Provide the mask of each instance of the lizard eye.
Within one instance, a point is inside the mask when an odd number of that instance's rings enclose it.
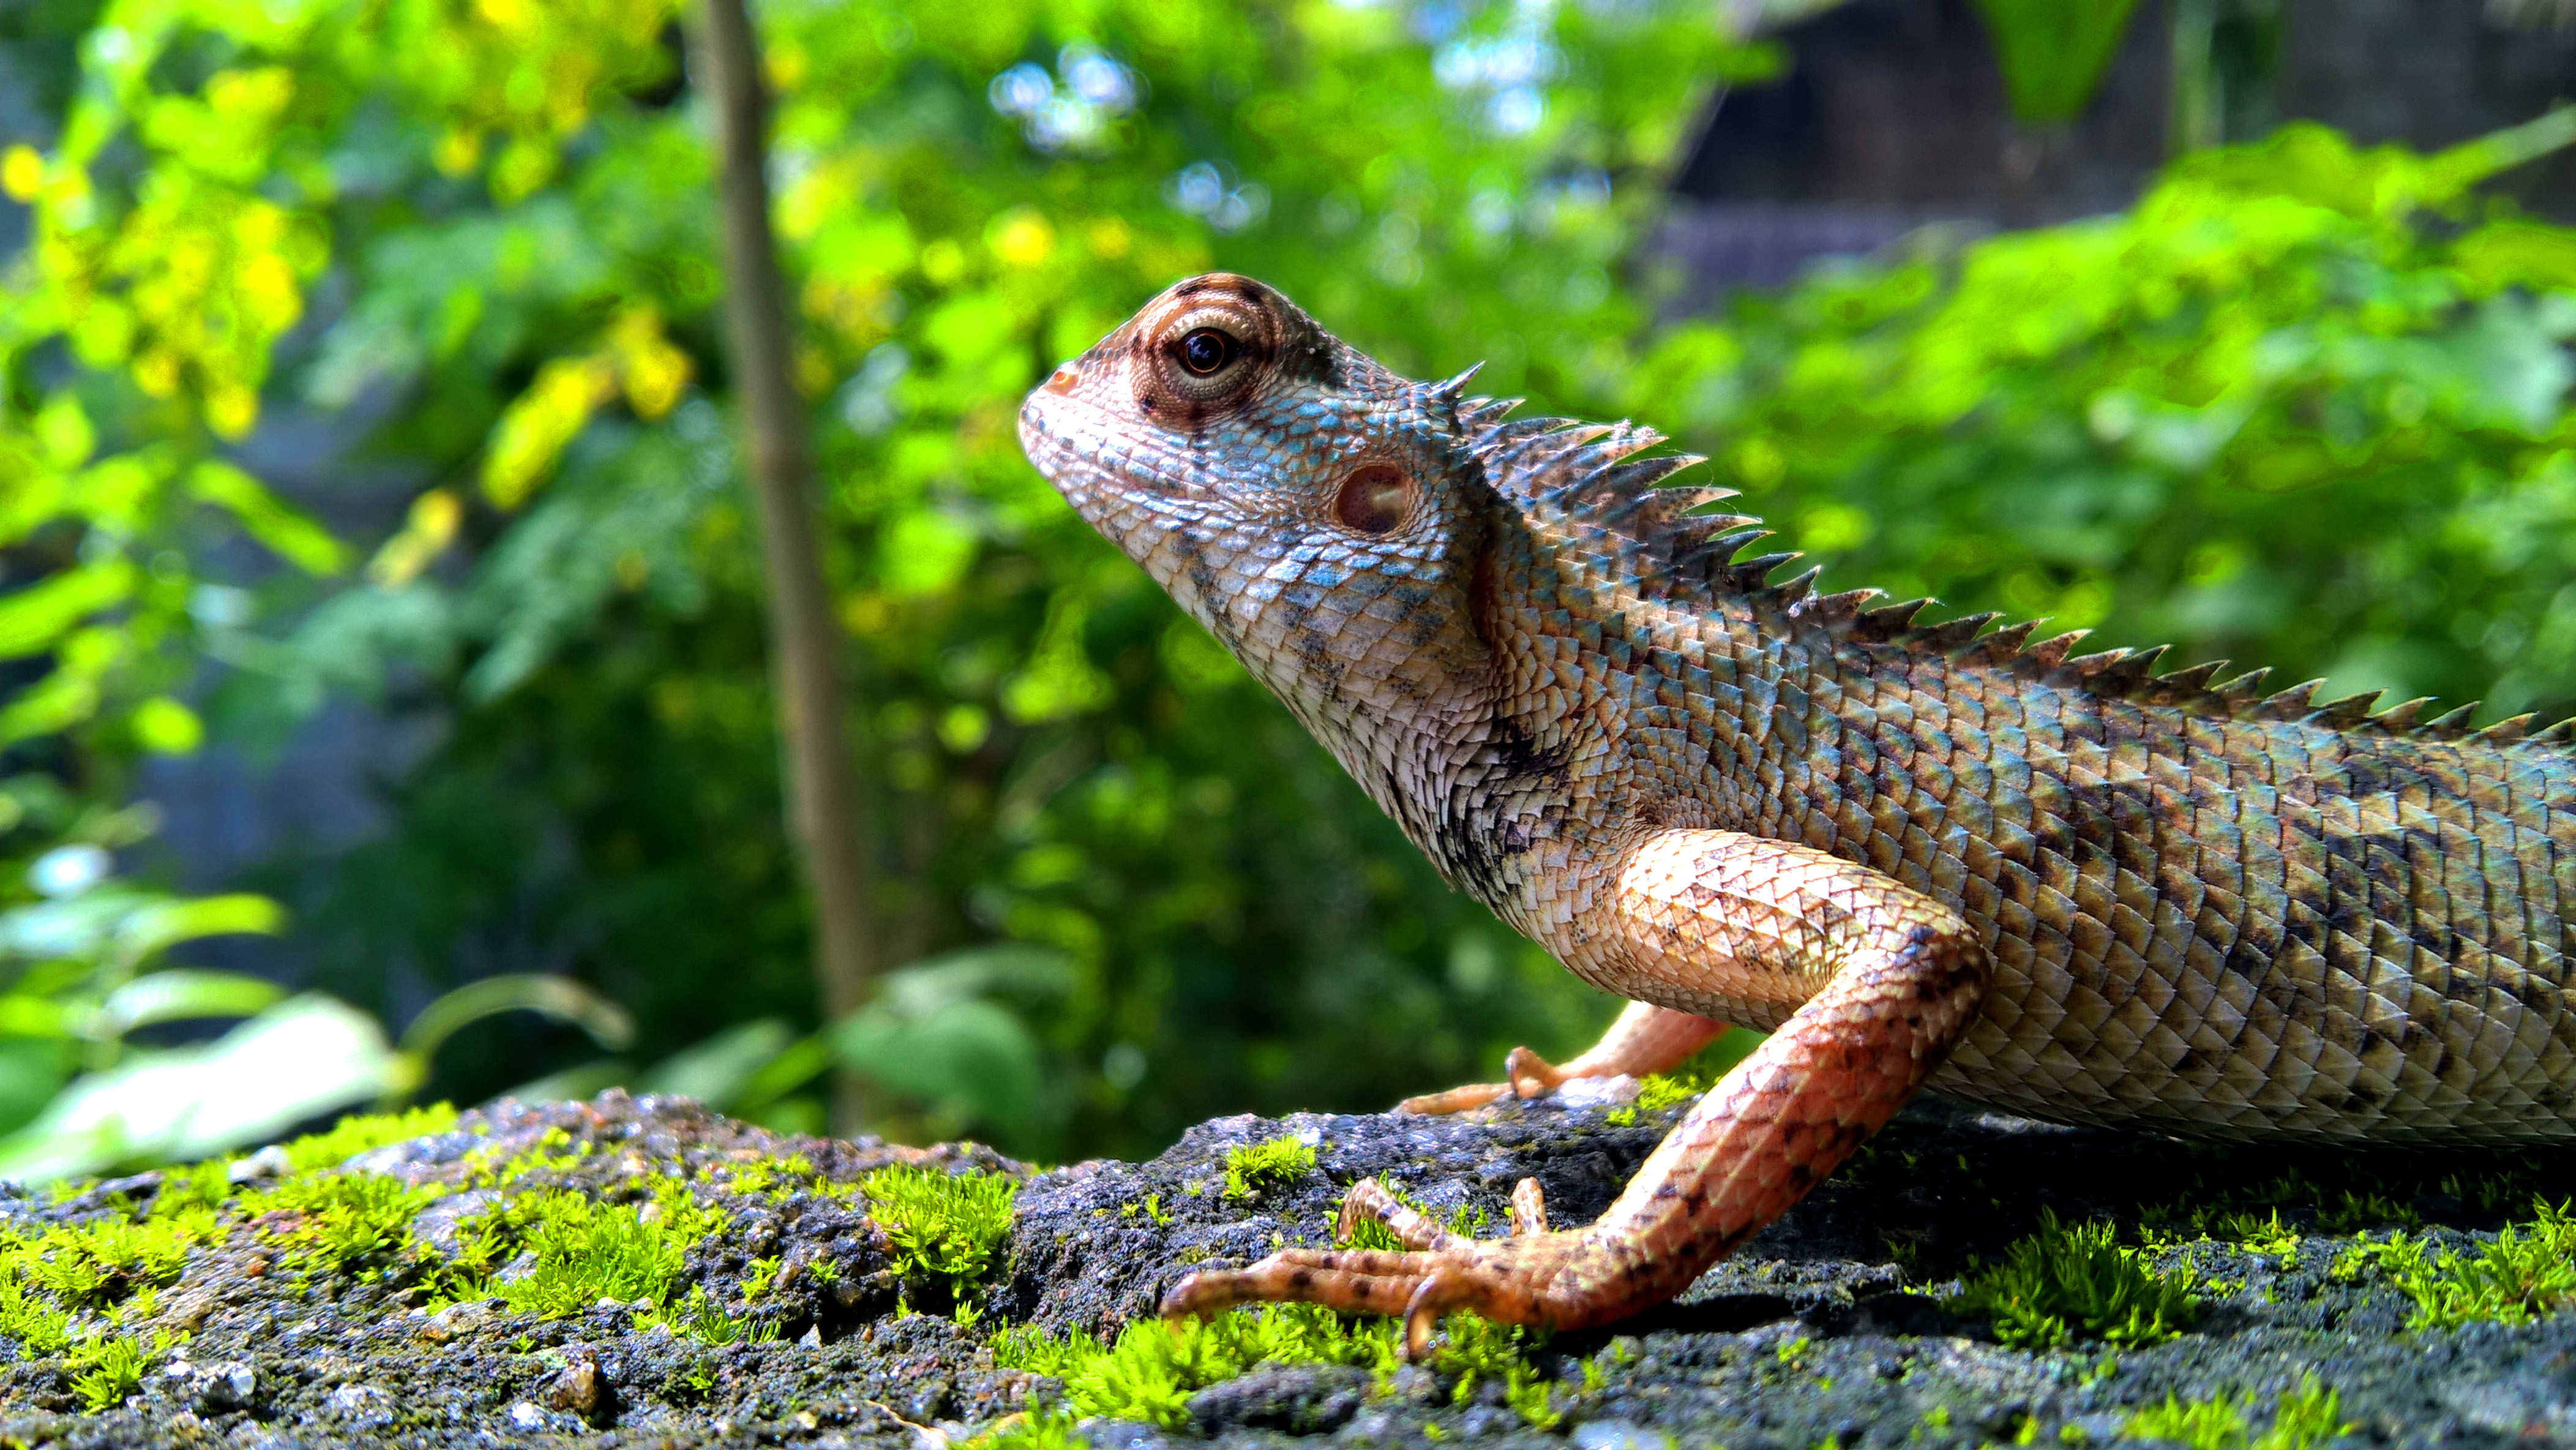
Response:
[[[1388,463],[1368,464],[1354,471],[1343,483],[1332,506],[1335,518],[1351,529],[1368,535],[1385,535],[1398,529],[1413,513],[1418,490],[1413,479],[1401,469]]]
[[[1236,359],[1243,351],[1239,342],[1229,334],[1215,328],[1203,327],[1192,331],[1180,340],[1177,350],[1182,366],[1195,377],[1211,377]]]
[[[1196,428],[1246,403],[1257,394],[1281,351],[1281,321],[1263,289],[1246,279],[1220,275],[1181,283],[1144,315],[1134,344],[1138,365],[1134,371],[1137,406],[1163,427]]]

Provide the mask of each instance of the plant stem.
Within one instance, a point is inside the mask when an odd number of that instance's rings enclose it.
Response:
[[[699,37],[715,115],[728,280],[727,319],[751,478],[759,503],[770,629],[771,676],[776,695],[788,815],[815,906],[815,967],[821,1007],[827,1022],[857,1010],[876,965],[866,796],[843,726],[839,633],[820,559],[804,407],[791,380],[792,343],[772,228],[766,168],[768,106],[757,39],[743,0],[706,0]],[[864,1107],[858,1082],[845,1067],[836,1078],[832,1121],[843,1134],[857,1131]]]

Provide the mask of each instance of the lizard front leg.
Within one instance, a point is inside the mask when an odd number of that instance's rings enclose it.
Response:
[[[1641,1076],[1670,1070],[1688,1059],[1726,1030],[1727,1024],[1712,1017],[1631,1001],[1593,1047],[1563,1065],[1552,1064],[1526,1046],[1515,1047],[1505,1058],[1506,1083],[1468,1085],[1403,1100],[1397,1110],[1421,1114],[1446,1114],[1482,1107],[1506,1095],[1534,1099],[1572,1079],[1621,1075]]]
[[[1568,1330],[1613,1321],[1668,1299],[1824,1179],[1916,1092],[1974,1017],[1991,974],[1988,955],[1959,914],[1881,874],[1805,847],[1720,831],[1688,830],[1651,834],[1611,863],[1612,886],[1585,922],[1575,947],[1596,981],[1664,1001],[1800,1004],[1778,1030],[1691,1110],[1598,1222],[1576,1230],[1546,1231],[1518,1213],[1512,1237],[1483,1241],[1427,1232],[1372,1182],[1354,1187],[1347,1207],[1390,1223],[1411,1252],[1286,1250],[1244,1270],[1193,1273],[1165,1295],[1165,1315],[1204,1313],[1249,1300],[1302,1300],[1349,1312],[1405,1313],[1407,1352],[1418,1357],[1442,1314],[1467,1309],[1493,1320]]]

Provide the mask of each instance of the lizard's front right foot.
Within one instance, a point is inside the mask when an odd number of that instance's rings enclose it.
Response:
[[[1478,1240],[1445,1228],[1395,1198],[1373,1178],[1356,1183],[1344,1200],[1338,1234],[1346,1242],[1361,1220],[1379,1221],[1405,1246],[1403,1251],[1283,1249],[1243,1270],[1200,1271],[1186,1277],[1163,1298],[1159,1311],[1167,1318],[1210,1315],[1243,1303],[1298,1301],[1320,1304],[1339,1312],[1401,1316],[1404,1321],[1403,1354],[1414,1362],[1427,1355],[1431,1330],[1444,1315],[1469,1310],[1492,1321],[1550,1328],[1583,1327],[1623,1317],[1663,1299],[1677,1288],[1659,1268],[1650,1242],[1596,1229],[1550,1232],[1539,1183],[1524,1177],[1513,1191],[1510,1237]]]
[[[1410,1097],[1397,1104],[1397,1111],[1427,1115],[1450,1114],[1485,1106],[1509,1095],[1530,1100],[1551,1091],[1575,1074],[1554,1066],[1525,1045],[1513,1048],[1506,1058],[1507,1083],[1466,1085],[1435,1093]]]

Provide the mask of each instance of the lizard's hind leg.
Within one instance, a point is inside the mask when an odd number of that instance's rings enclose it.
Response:
[[[1579,1230],[1526,1232],[1545,1210],[1515,1198],[1515,1235],[1495,1240],[1446,1239],[1401,1256],[1360,1251],[1287,1250],[1245,1270],[1194,1273],[1165,1296],[1165,1314],[1203,1312],[1246,1300],[1292,1298],[1372,1309],[1404,1294],[1407,1352],[1419,1357],[1439,1316],[1464,1308],[1498,1321],[1571,1329],[1610,1322],[1671,1298],[1716,1260],[1796,1203],[1912,1096],[1974,1018],[1990,976],[1990,959],[1971,928],[1955,912],[1883,875],[1807,848],[1723,831],[1663,831],[1632,844],[1610,866],[1614,889],[1574,946],[1590,977],[1635,996],[1665,1000],[1801,1003],[1784,1024],[1684,1117],[1600,1220]]]

